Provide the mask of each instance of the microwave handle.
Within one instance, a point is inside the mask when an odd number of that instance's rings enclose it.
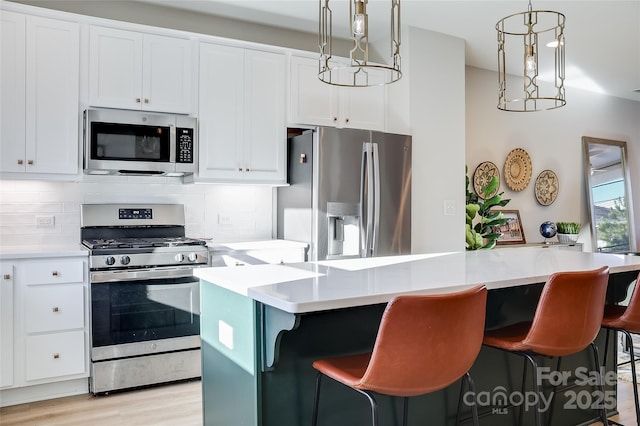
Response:
[[[169,150],[170,148],[169,159],[171,164],[175,164],[176,162],[176,154],[177,150],[176,141],[176,126],[172,125],[169,126],[170,132],[170,145]]]

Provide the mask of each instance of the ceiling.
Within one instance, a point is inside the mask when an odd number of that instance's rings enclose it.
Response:
[[[640,101],[640,0],[617,0],[595,1],[564,0],[560,1],[532,1],[533,10],[550,10],[562,13],[566,16],[565,38],[566,42],[565,49],[567,98],[570,103],[570,88],[574,87],[604,94]],[[528,2],[512,0],[486,1],[477,0],[463,1],[401,0],[402,26],[413,26],[458,37],[466,41],[466,65],[497,71],[497,37],[495,27],[497,21],[509,15],[527,10]],[[318,26],[318,0],[294,0],[290,1],[270,0],[227,0],[223,1],[203,0],[138,0],[156,4],[307,32],[316,33]],[[369,28],[388,28],[390,0],[368,0]],[[330,5],[334,13],[334,37],[346,33],[348,18],[337,19],[338,10],[348,10],[348,2],[344,0],[331,0]],[[318,47],[310,46],[309,51]]]

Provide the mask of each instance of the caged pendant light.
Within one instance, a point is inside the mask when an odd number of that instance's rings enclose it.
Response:
[[[320,52],[318,77],[322,81],[332,85],[350,87],[365,87],[393,83],[401,78],[400,35],[400,0],[390,0],[390,46],[391,52],[389,64],[378,64],[370,61],[369,36],[369,17],[367,11],[368,0],[349,0],[349,29],[348,40],[353,42],[352,46],[347,55],[342,55],[348,58],[348,62],[334,56],[333,47],[333,13],[329,5],[329,0],[319,0],[319,46]]]
[[[498,62],[499,94],[498,109],[506,111],[526,112],[546,110],[562,107],[566,104],[564,84],[565,76],[564,32],[565,24],[565,16],[558,12],[543,10],[532,10],[531,0],[529,0],[528,11],[510,15],[500,20],[496,25],[498,40]],[[517,69],[521,67],[523,75],[522,88],[517,85],[509,86],[507,80],[507,69]],[[515,49],[515,55],[507,55],[507,48],[512,54]]]

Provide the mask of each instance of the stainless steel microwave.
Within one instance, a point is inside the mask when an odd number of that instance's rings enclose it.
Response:
[[[89,174],[141,175],[156,176],[182,176],[195,173],[197,161],[197,118],[184,115],[157,113],[149,113],[140,111],[92,108],[84,111],[83,137],[84,141],[84,173]]]

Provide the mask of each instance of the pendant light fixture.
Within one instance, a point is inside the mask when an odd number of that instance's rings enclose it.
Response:
[[[532,10],[531,0],[529,0],[527,11],[505,17],[496,24],[498,39],[498,59],[499,93],[498,109],[506,111],[529,112],[559,108],[566,104],[564,84],[565,74],[564,36],[565,16],[558,12],[543,10]],[[507,81],[507,69],[519,69],[523,71],[523,84],[510,86]]]
[[[322,81],[332,85],[350,87],[365,87],[391,83],[400,79],[402,74],[400,64],[400,0],[390,0],[390,46],[391,52],[388,64],[371,62],[369,44],[370,34],[369,17],[367,11],[368,0],[349,0],[349,29],[344,38],[353,42],[351,49],[343,55],[334,56],[333,45],[333,13],[329,5],[329,0],[319,0],[319,45],[320,53],[318,78]],[[378,34],[374,37],[378,41]]]

